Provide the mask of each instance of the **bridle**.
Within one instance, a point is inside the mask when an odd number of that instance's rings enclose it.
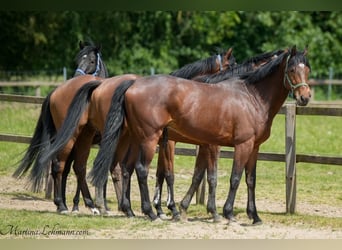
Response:
[[[219,62],[220,71],[222,71],[223,70],[222,59],[221,55],[219,54],[218,53],[217,58]]]
[[[100,54],[98,53],[95,55],[97,56],[97,60],[96,69],[94,73],[92,74],[93,76],[97,76],[100,70]],[[79,68],[77,68],[76,71],[77,72],[81,74],[82,75],[86,75],[87,73],[81,69]]]
[[[289,76],[288,75],[288,66],[289,60],[291,56],[290,54],[287,58],[286,62],[284,78],[283,83],[284,87],[287,88],[286,85],[286,79],[290,88],[291,94],[293,94],[294,90],[302,86],[304,86],[309,87],[309,86],[306,82],[302,82],[295,84],[293,84]]]

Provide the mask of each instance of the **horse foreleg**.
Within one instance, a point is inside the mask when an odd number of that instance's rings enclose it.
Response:
[[[253,224],[261,224],[262,222],[257,213],[257,211],[255,201],[255,196],[256,176],[256,166],[258,150],[257,148],[252,154],[245,171],[246,178],[246,182],[248,189],[248,196],[247,207],[246,211],[249,218],[253,220]]]
[[[218,146],[208,145],[207,149],[204,153],[208,155],[203,155],[207,158],[208,162],[207,173],[207,180],[209,188],[208,195],[207,208],[207,212],[212,214],[214,222],[218,222],[221,220],[221,216],[217,213],[216,204],[216,198],[217,176],[217,163],[220,151],[220,147]],[[201,149],[203,147],[200,147],[200,151]]]
[[[231,221],[235,221],[233,210],[233,208],[237,190],[239,186],[241,178],[243,171],[252,152],[253,148],[254,140],[250,139],[250,140],[244,143],[235,146],[235,150],[232,170],[230,180],[230,187],[227,199],[224,205],[223,209],[223,213],[224,217]]]
[[[207,168],[206,162],[202,161],[200,155],[201,154],[198,154],[196,160],[193,177],[192,178],[192,182],[189,189],[184,197],[180,203],[180,209],[181,215],[183,219],[186,219],[186,213],[191,201],[194,194],[198,188],[204,176],[206,168]]]

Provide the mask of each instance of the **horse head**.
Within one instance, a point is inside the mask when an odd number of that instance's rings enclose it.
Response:
[[[295,45],[291,50],[286,60],[285,72],[284,79],[284,87],[290,91],[297,102],[298,105],[303,106],[307,105],[311,97],[310,88],[308,84],[308,79],[311,68],[307,56],[308,51],[306,47],[303,52],[298,52]]]
[[[76,57],[76,60],[77,68],[75,72],[74,76],[89,74],[93,74],[94,76],[98,76],[100,73],[102,61],[101,62],[100,52],[101,46],[97,46],[93,44],[80,41],[79,44],[80,51]]]

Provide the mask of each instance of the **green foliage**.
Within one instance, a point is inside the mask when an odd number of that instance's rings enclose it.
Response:
[[[157,73],[168,73],[186,64],[205,57],[215,52],[216,48],[226,49],[234,46],[234,54],[239,62],[258,53],[297,45],[300,50],[309,45],[309,53],[312,66],[312,77],[327,77],[329,67],[334,67],[336,76],[341,76],[342,64],[341,58],[342,54],[342,15],[338,12],[261,11],[254,12],[224,11],[142,11],[121,12],[105,11],[84,12],[74,11],[52,12],[40,12],[26,11],[24,12],[1,12],[0,17],[2,21],[1,30],[2,35],[0,39],[2,50],[0,54],[0,70],[22,70],[57,69],[66,66],[73,69],[74,65],[74,57],[78,49],[78,40],[91,40],[102,45],[103,58],[107,64],[111,75],[130,72],[149,75],[151,66],[155,68]]]

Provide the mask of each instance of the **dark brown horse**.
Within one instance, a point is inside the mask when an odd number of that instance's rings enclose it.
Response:
[[[57,88],[46,97],[43,103],[40,116],[32,139],[28,149],[19,166],[13,175],[19,177],[26,173],[33,164],[30,176],[32,183],[33,191],[39,191],[42,186],[42,181],[45,174],[48,169],[49,162],[41,164],[41,158],[48,150],[56,132],[64,118],[60,113],[65,112],[66,115],[67,108],[79,87],[91,80],[102,79],[97,77],[107,77],[108,73],[105,65],[102,61],[100,55],[100,47],[91,44],[79,42],[80,51],[76,57],[77,68],[73,78],[69,80]],[[64,172],[59,168],[59,162],[57,158],[51,159],[52,165],[52,174],[54,178],[54,201],[59,212],[63,212],[67,211],[65,200],[65,193],[66,179],[72,163],[74,159],[72,153],[67,161],[66,168]],[[74,204],[73,211],[78,210],[79,196],[81,189],[86,206],[96,211],[91,198],[87,184],[79,176],[79,171],[76,164],[74,167],[75,172],[78,176],[77,189],[74,199]],[[52,111],[51,108],[59,111],[60,112]]]
[[[72,136],[75,138],[82,138],[82,132],[85,127],[88,130],[92,128],[96,128],[102,132],[104,127],[105,120],[109,109],[109,104],[111,100],[111,95],[124,78],[130,77],[137,78],[137,76],[125,76],[115,77],[110,79],[106,79],[97,89],[93,90],[97,83],[82,87],[82,91],[76,95],[73,102],[70,106],[70,111],[61,129],[62,133],[58,133],[55,141],[51,147],[49,152],[46,156],[47,159],[60,152],[68,152],[65,146]],[[173,196],[173,157],[174,151],[167,150],[168,154],[163,154],[166,150],[160,150],[159,161],[157,173],[156,192],[155,200],[159,199],[159,203],[155,202],[160,206],[161,188],[163,178],[166,178],[168,185],[168,208],[172,211],[174,219],[179,214],[176,208]],[[239,73],[252,70],[256,67],[269,61],[275,56],[281,52],[277,51],[262,54],[252,58],[237,66],[228,68],[220,73],[212,75],[212,80],[208,75],[203,78],[209,82],[224,78],[227,78]],[[215,194],[215,188],[210,188],[210,194],[211,200],[208,201],[208,206],[213,208],[209,211],[216,216]],[[204,149],[204,153],[200,153],[196,162],[213,162],[213,157]],[[200,171],[207,170],[216,175],[216,164],[210,164],[206,166],[202,164]],[[86,96],[90,96],[89,90],[94,91],[92,95],[90,104],[87,111],[86,107],[87,103],[82,103]],[[192,70],[185,71],[184,68],[189,68],[190,64],[181,69],[182,75],[192,77],[193,73],[184,73],[187,72],[192,72]],[[167,148],[174,148],[174,142],[168,140]],[[201,145],[200,148],[213,148],[214,146]],[[211,180],[212,186],[216,187],[216,180]],[[178,136],[173,138],[184,142],[184,140]],[[95,132],[87,132],[87,138],[91,138],[90,134]],[[186,138],[185,142],[196,143]],[[165,148],[164,143],[160,143],[160,148]],[[167,164],[160,164],[160,159],[165,160],[161,163],[167,162]],[[88,117],[88,121],[85,119],[80,120],[83,116]],[[85,116],[79,110],[85,110]],[[98,197],[102,197],[101,193],[96,193]],[[75,133],[75,128],[74,124],[78,124]],[[218,157],[216,152],[214,161]],[[158,216],[160,216],[159,210],[157,208]],[[97,190],[101,192],[101,188]],[[74,143],[72,138],[71,143]],[[177,74],[178,71],[173,73]],[[82,144],[85,145],[84,141]]]
[[[219,221],[220,217],[216,210],[216,197],[217,175],[217,162],[220,150],[220,147],[215,145],[201,144],[198,151],[191,185],[185,196],[181,202],[180,207],[183,217],[186,217],[186,211],[190,204],[192,198],[195,192],[198,188],[206,170],[208,174],[207,178],[209,189],[207,207],[207,212],[212,214],[214,221]],[[164,217],[160,202],[161,190],[164,177],[168,183],[168,187],[173,184],[174,176],[174,157],[175,141],[169,140],[167,144],[163,143],[159,143],[159,151],[157,169],[157,175],[155,193],[153,201],[155,207],[157,211],[157,215],[162,218]],[[226,69],[215,74],[207,75],[194,78],[196,81],[210,83],[210,84],[220,82],[233,76],[252,71],[275,58],[283,52],[281,49],[276,51],[268,52],[249,58],[242,63]],[[194,143],[193,141],[176,134],[171,129],[172,137],[176,141],[187,143]],[[172,210],[173,194],[168,194],[167,205],[173,213],[173,217],[177,219],[176,211]]]
[[[83,181],[84,185],[86,185],[85,178],[85,165],[88,158],[90,147],[93,141],[96,131],[101,132],[104,127],[100,124],[89,126],[87,124],[88,114],[87,110],[83,115],[77,129],[76,135],[68,141],[64,140],[66,143],[62,145],[66,147],[57,154],[59,150],[55,150],[55,145],[60,146],[59,140],[57,138],[55,143],[51,147],[49,153],[41,158],[41,165],[43,165],[51,159],[58,158],[59,160],[59,174],[63,173],[64,166],[67,164],[71,154],[72,154],[75,159],[74,168],[81,166],[78,175]],[[190,65],[187,65],[180,70],[173,73],[174,74],[182,75],[185,77],[193,77],[193,75],[199,76],[227,68],[232,61],[236,62],[231,57],[232,50],[230,48],[227,52],[223,53],[219,57],[215,55],[207,59],[196,62]],[[104,80],[102,86],[95,90],[93,95],[102,100],[106,100],[107,96],[110,97],[109,98],[107,106],[109,107],[111,96],[108,96],[108,93],[114,93],[111,88],[115,88],[115,86],[125,80],[138,78],[139,76],[130,74],[115,77]],[[55,114],[54,119],[57,127],[59,128],[64,120],[70,103],[68,102],[61,107],[56,105],[50,105],[51,109],[51,113]],[[75,95],[76,91],[82,86],[83,81],[78,84],[68,85],[63,89],[61,89],[54,96],[57,101],[62,95]],[[106,189],[96,189],[96,205],[102,210],[105,206],[103,193]],[[113,167],[111,172],[115,171],[117,173],[120,172],[120,168]],[[74,98],[82,102],[82,101],[85,96],[81,97],[78,95]],[[90,86],[89,90],[92,91],[98,86],[94,85],[95,86]],[[116,189],[116,193],[120,201],[120,191]],[[77,123],[72,123],[76,128]],[[65,130],[66,129],[61,129],[62,134]],[[106,82],[111,82],[111,86]],[[77,110],[78,114],[82,114]],[[52,102],[55,99],[51,98]],[[93,127],[97,128],[94,131]],[[118,179],[116,174],[115,175],[116,179]],[[73,89],[70,87],[76,87]]]
[[[129,192],[130,175],[135,168],[138,177],[141,199],[141,205],[143,213],[149,216],[152,220],[156,218],[151,206],[147,184],[148,168],[165,127],[172,128],[177,134],[194,141],[198,144],[209,144],[234,147],[235,151],[231,176],[229,193],[223,209],[223,215],[230,220],[234,219],[233,208],[235,197],[243,171],[245,171],[248,190],[247,213],[249,218],[253,219],[253,224],[261,223],[255,203],[256,165],[259,147],[270,135],[272,121],[291,91],[298,105],[306,105],[311,97],[310,89],[307,83],[310,70],[310,66],[306,54],[307,50],[298,53],[295,47],[282,54],[276,59],[254,71],[216,84],[209,85],[170,76],[156,76],[139,78],[135,80],[126,81],[116,88],[108,117],[114,120],[110,127],[106,127],[100,149],[96,158],[91,172],[92,182],[96,187],[101,187],[105,181],[113,159],[108,160],[108,153],[115,153],[115,161],[122,162],[123,180],[123,187],[122,210],[128,214],[133,214],[130,204]]]

